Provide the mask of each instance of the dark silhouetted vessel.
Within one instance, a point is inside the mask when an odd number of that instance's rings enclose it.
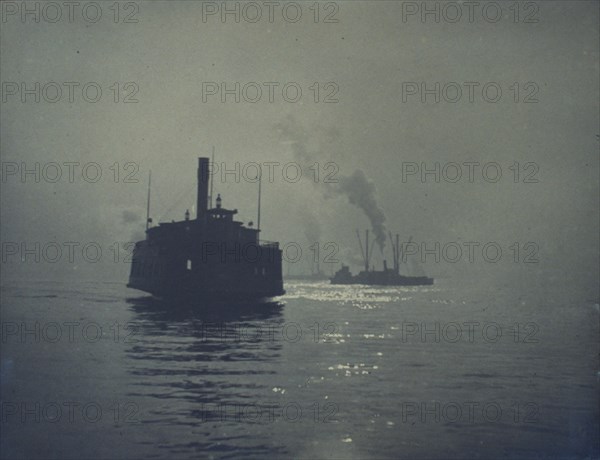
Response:
[[[209,172],[209,158],[199,158],[197,194],[197,218],[190,220],[188,210],[183,221],[161,224],[151,228],[147,227],[152,220],[147,217],[146,239],[135,244],[128,287],[144,291],[163,298],[183,298],[197,300],[248,300],[268,298],[284,294],[282,272],[282,253],[277,242],[259,242],[260,222],[256,229],[234,220],[237,210],[223,209],[220,194],[216,200],[216,207],[209,209],[208,200]]]
[[[395,245],[390,234],[390,240],[392,245],[394,265],[392,269],[388,269],[386,261],[383,262],[384,266],[382,271],[373,270],[369,270],[369,233],[367,229],[366,236],[366,245],[363,257],[365,264],[365,269],[356,275],[352,275],[348,266],[342,265],[341,269],[337,271],[331,279],[331,284],[355,284],[374,285],[397,286],[407,286],[430,285],[434,285],[434,279],[426,276],[404,276],[399,274],[399,259],[400,255],[399,238],[397,234]],[[358,238],[361,249],[361,254],[363,251],[362,244],[357,231]]]

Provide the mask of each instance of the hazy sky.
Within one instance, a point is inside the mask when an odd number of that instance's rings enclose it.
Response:
[[[48,8],[37,24],[29,14],[22,18],[21,2],[4,2],[0,25],[2,94],[0,150],[5,174],[16,164],[42,168],[50,162],[98,163],[103,175],[95,184],[84,181],[79,165],[70,184],[66,165],[58,183],[17,175],[2,177],[1,238],[4,243],[99,242],[104,250],[102,263],[68,262],[64,255],[59,264],[20,262],[21,253],[2,264],[3,276],[126,279],[128,265],[111,263],[110,243],[129,241],[143,233],[148,170],[153,170],[152,217],[178,221],[194,205],[197,156],[209,156],[214,145],[217,163],[299,162],[304,168],[333,161],[339,168],[337,179],[351,178],[358,168],[375,186],[387,229],[420,243],[497,242],[504,251],[500,264],[485,263],[477,251],[475,263],[428,262],[422,266],[429,276],[515,284],[516,289],[538,288],[564,280],[565,288],[589,297],[598,293],[599,14],[597,2],[530,2],[538,7],[502,1],[503,17],[493,24],[477,6],[471,23],[463,3],[463,18],[455,23],[433,17],[403,16],[411,4],[387,1],[320,3],[319,22],[315,22],[313,2],[299,2],[303,15],[295,24],[284,19],[279,5],[270,23],[266,4],[258,2],[264,16],[255,24],[229,14],[223,23],[219,14],[202,17],[202,1],[136,2],[138,11],[122,2],[118,24],[114,22],[113,2],[102,2],[102,17],[93,24],[77,8],[70,23],[66,7],[60,20],[50,23],[56,12]],[[263,184],[263,239],[298,242],[308,254],[311,238],[338,243],[341,255],[358,250],[354,230],[370,226],[366,214],[349,202],[340,185],[315,184],[309,169],[297,183],[283,181],[281,167],[275,167],[275,182]],[[417,173],[402,183],[402,163],[464,163],[499,163],[503,176],[496,184],[485,181],[476,167],[473,184],[464,176],[458,183],[422,181]],[[242,181],[236,184],[230,174],[227,184],[215,179],[215,192],[222,193],[225,207],[237,208],[243,221],[256,220],[256,184]],[[429,89],[455,81],[464,91],[457,103],[403,94],[405,82],[426,83]],[[252,98],[257,85],[264,91],[255,103],[206,94],[206,82],[247,85],[247,98]],[[533,242],[539,246],[538,264],[514,263],[509,245]],[[102,98],[95,103],[85,101],[80,88],[91,81],[102,88]],[[503,89],[499,102],[491,103],[483,99],[480,89],[489,81]],[[303,91],[299,102],[285,102],[281,87],[292,82]],[[127,162],[138,164],[137,183],[123,183]],[[31,95],[22,103],[21,83],[33,89],[40,82],[40,103]],[[65,82],[79,83],[70,102]],[[518,184],[509,168],[517,161],[521,169]],[[476,82],[473,103],[463,82]],[[271,103],[265,82],[278,83]],[[52,81],[64,89],[61,99],[52,104],[56,91]],[[136,90],[137,103],[123,103],[123,98]],[[522,183],[535,167],[537,183]],[[455,87],[447,86],[446,98],[455,97]],[[522,101],[533,91],[537,104]],[[322,102],[335,89],[335,103]],[[131,12],[138,23],[121,22]],[[114,179],[114,164],[119,163],[119,184]],[[338,22],[323,22],[329,12]],[[295,13],[293,5],[286,10],[289,20]],[[519,21],[515,22],[515,5],[519,6]],[[222,3],[208,2],[208,10]]]

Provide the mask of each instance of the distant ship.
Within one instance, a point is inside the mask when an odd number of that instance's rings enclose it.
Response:
[[[196,218],[190,220],[189,210],[185,212],[185,220],[162,224],[149,228],[152,221],[149,216],[150,202],[150,183],[148,192],[146,239],[135,244],[128,286],[161,297],[201,300],[253,300],[284,295],[282,272],[282,253],[277,242],[260,242],[260,179],[259,183],[258,228],[253,228],[251,221],[247,227],[232,218],[238,211],[223,208],[221,195],[216,198],[216,208],[209,207],[209,158],[199,158],[198,173]]]
[[[357,234],[359,243],[365,264],[365,269],[356,275],[352,275],[348,266],[342,265],[341,269],[337,271],[331,279],[331,284],[341,284],[345,285],[350,284],[378,285],[391,286],[407,286],[430,285],[434,285],[434,279],[424,276],[404,276],[399,274],[399,261],[400,255],[399,238],[397,234],[395,245],[390,234],[389,236],[392,245],[393,255],[393,268],[389,269],[385,260],[383,262],[383,271],[378,271],[373,269],[369,270],[369,233],[367,229],[366,234],[366,243],[365,251],[363,251],[362,243],[357,230]]]

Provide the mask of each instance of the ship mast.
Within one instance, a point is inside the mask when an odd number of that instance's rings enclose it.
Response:
[[[365,239],[366,245],[365,250],[366,248],[365,267],[365,271],[369,272],[369,231],[367,228],[366,232],[366,236]]]
[[[399,238],[399,234],[396,234],[395,256],[396,268],[396,273],[399,274],[399,263],[400,253]]]
[[[260,168],[259,167],[258,176],[258,207],[257,214],[258,212],[257,219],[257,229],[259,233],[260,231],[261,217],[261,192],[262,172]],[[260,239],[260,234],[259,237]]]
[[[391,232],[388,232],[388,234],[392,248],[393,262],[393,268],[396,273],[398,271],[397,260],[397,252],[396,247],[394,244],[394,240],[393,240]]]
[[[394,270],[398,275],[399,271],[399,259],[400,255],[399,240],[399,234],[395,234],[395,245],[394,242],[391,232],[388,232],[389,238],[392,246],[393,256],[393,266]]]
[[[369,257],[372,257],[373,250],[373,246],[375,242],[375,238],[374,237],[371,241],[370,250],[369,249],[371,256]],[[368,235],[368,230],[367,232],[367,237]],[[369,261],[370,263],[370,258]]]
[[[366,266],[367,264],[365,256],[364,251],[362,244],[362,241],[360,235],[360,233],[358,229],[356,229],[356,233],[359,244],[359,246],[361,251],[361,255],[365,264]]]
[[[213,145],[212,150],[212,157],[211,161],[212,165],[211,167],[210,188],[210,204],[209,208],[212,209],[213,199],[213,195],[214,175],[214,164],[215,148]]]
[[[146,227],[146,231],[148,230],[150,221],[150,200],[151,180],[151,171],[149,171],[148,191],[147,192],[147,210]]]

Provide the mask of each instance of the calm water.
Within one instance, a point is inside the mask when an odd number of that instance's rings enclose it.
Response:
[[[202,313],[184,305],[168,305],[114,283],[7,285],[2,288],[2,403],[1,458],[394,458],[418,459],[441,458],[598,458],[598,305],[593,301],[569,302],[558,291],[545,293],[544,298],[513,293],[510,288],[454,286],[443,280],[433,287],[363,288],[304,282],[286,282],[287,295],[268,305],[215,306]]]

